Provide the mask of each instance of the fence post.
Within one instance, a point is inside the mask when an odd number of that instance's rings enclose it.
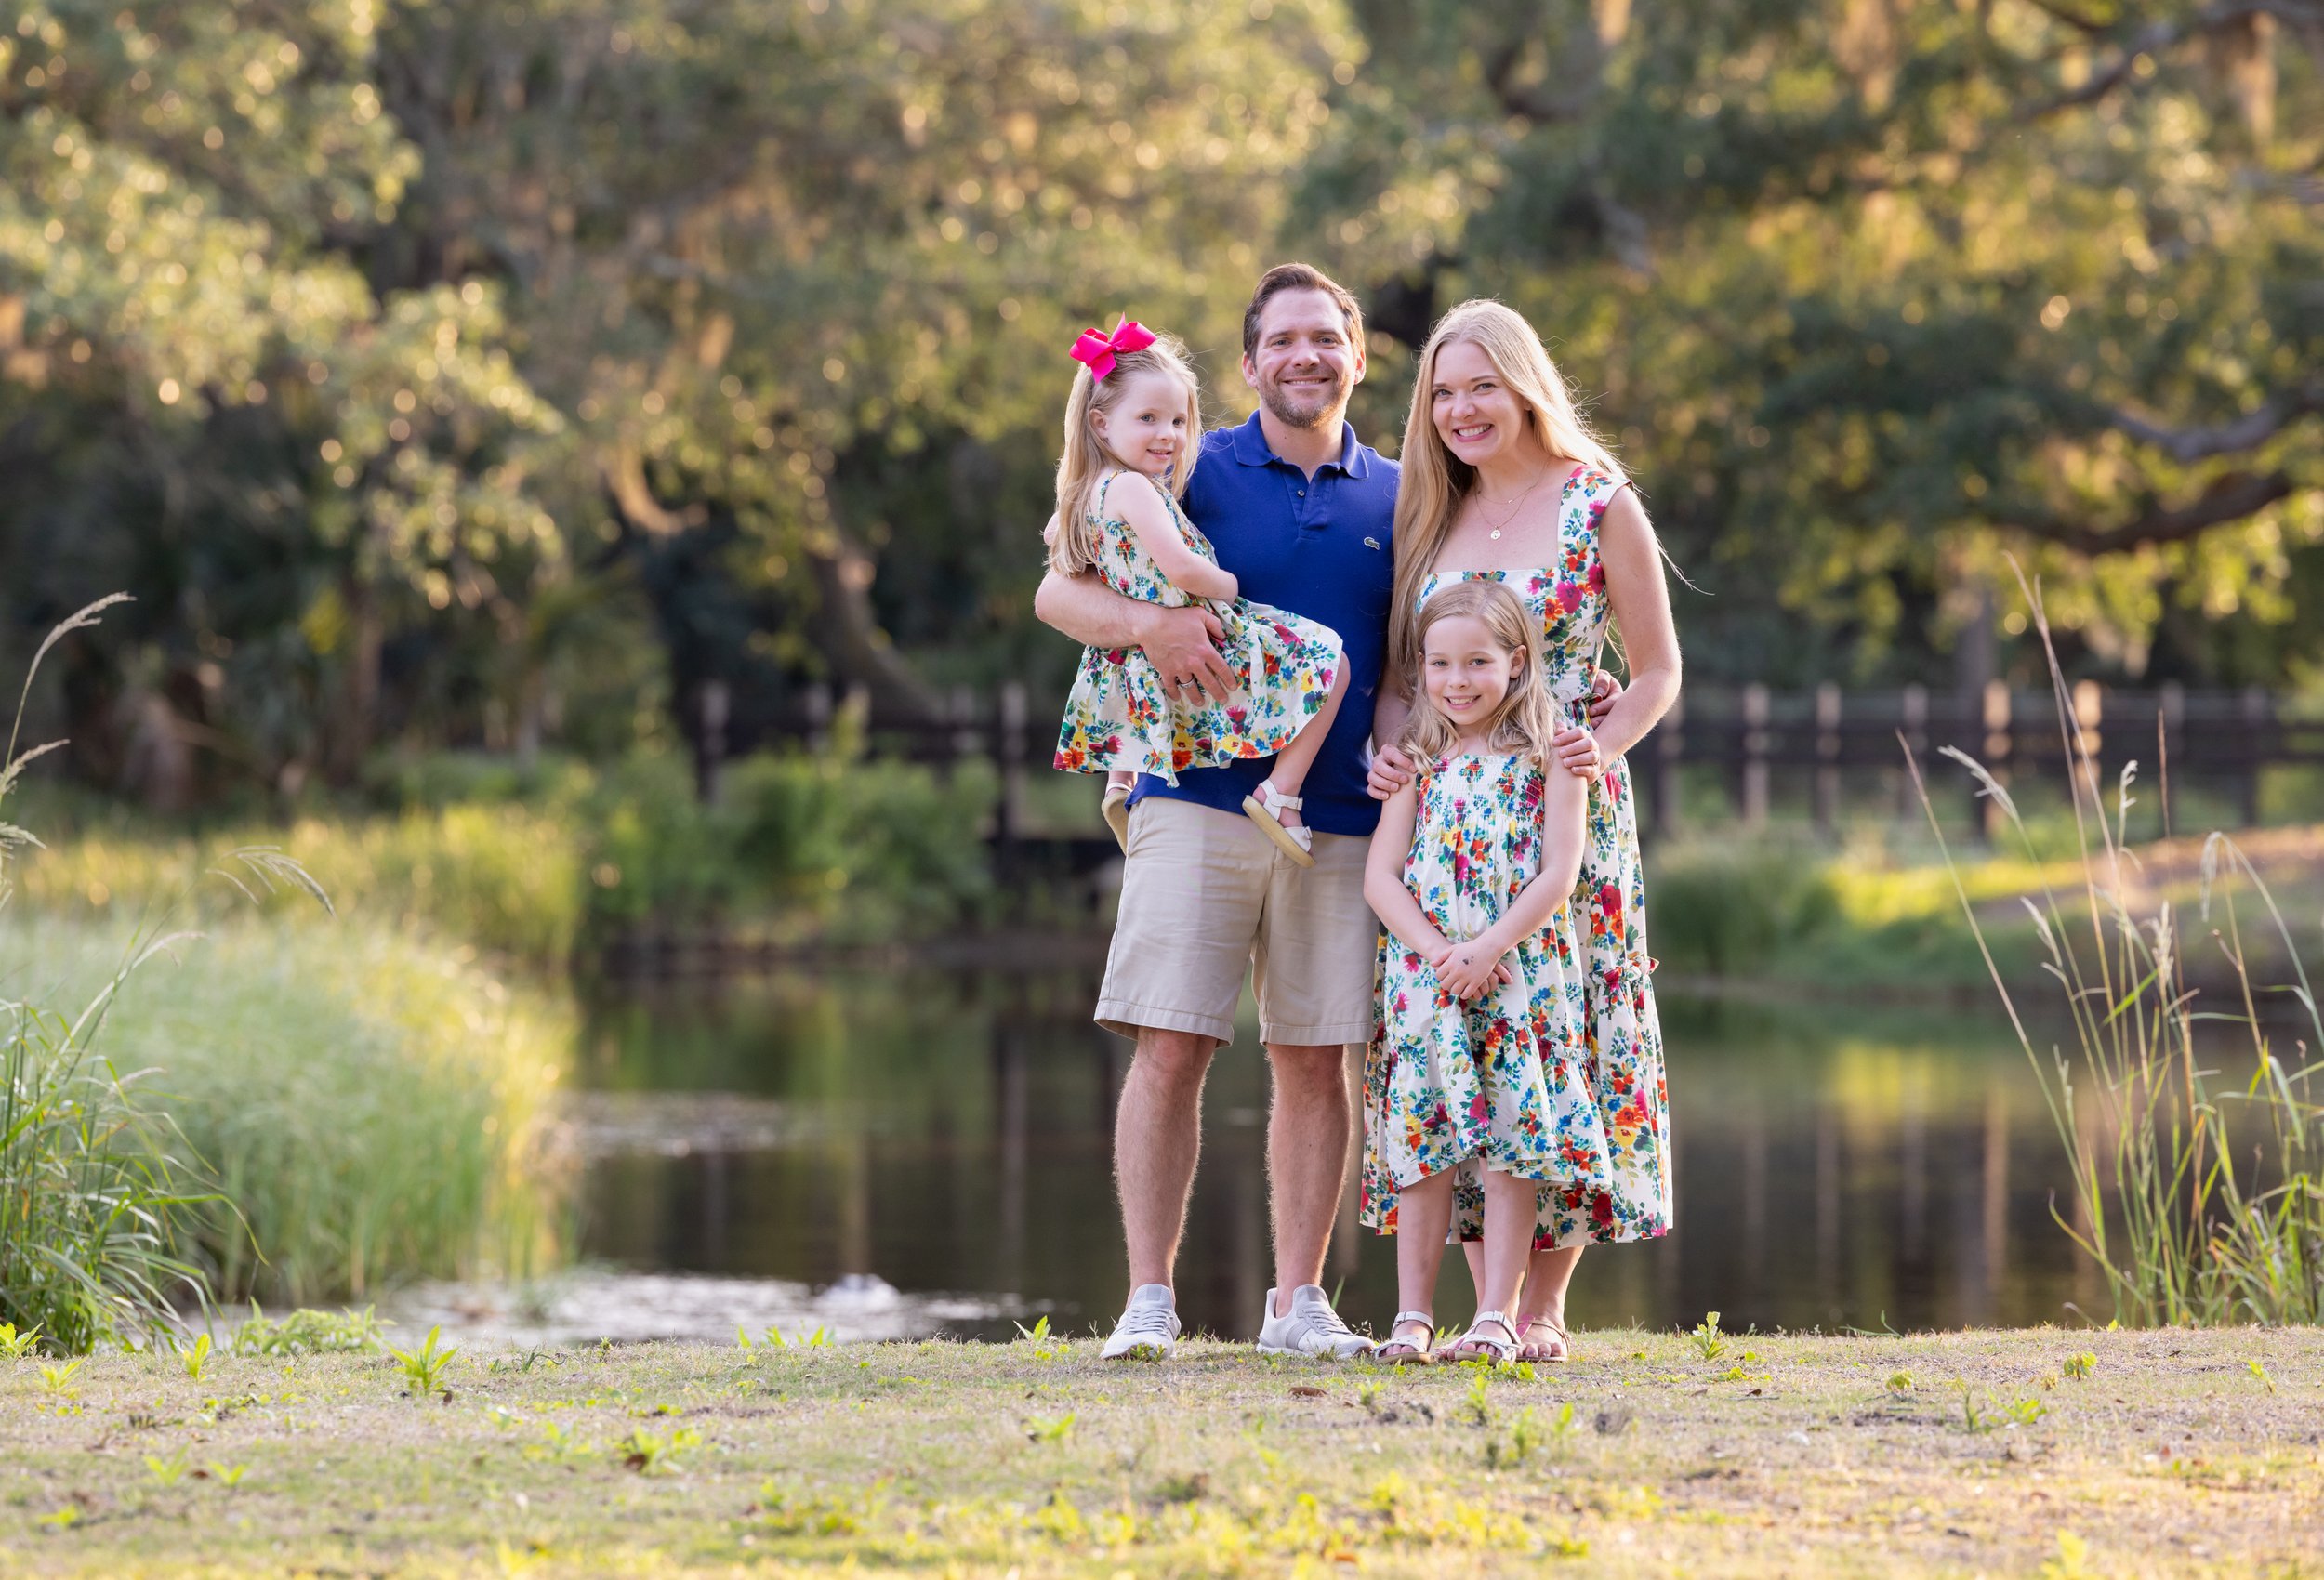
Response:
[[[1648,809],[1650,831],[1658,837],[1675,832],[1681,822],[1679,767],[1684,744],[1684,697],[1679,695],[1656,728],[1656,743],[1650,769],[1652,781]]]
[[[1841,731],[1842,699],[1838,684],[1828,681],[1818,684],[1815,696],[1816,768],[1814,789],[1814,819],[1820,833],[1829,836],[1836,825],[1841,788]]]
[[[1900,722],[1905,743],[1924,776],[1933,770],[1928,755],[1927,729],[1929,694],[1925,686],[1911,683],[1903,689],[1900,700]],[[1915,821],[1920,813],[1911,773],[1900,768],[1897,772],[1898,793],[1898,816]]]
[[[2075,755],[2067,764],[2070,784],[2078,797],[2086,791],[2092,798],[2092,811],[2103,819],[2106,814],[2100,780],[2103,711],[2103,690],[2094,679],[2077,680],[2072,690],[2072,704],[2075,726]],[[2085,760],[2088,766],[2088,773],[2083,772]]]
[[[2239,732],[2245,767],[2242,782],[2242,816],[2244,828],[2257,827],[2261,820],[2261,778],[2272,721],[2271,698],[2264,687],[2247,685],[2241,698],[2242,728]]]
[[[705,806],[715,806],[719,800],[720,772],[726,753],[731,698],[730,688],[725,680],[714,678],[702,681],[697,691],[697,729],[695,740],[695,777],[698,801]]]
[[[1012,861],[1023,825],[1026,747],[1025,733],[1029,713],[1026,689],[1021,681],[1006,681],[1000,691],[997,754],[1001,779],[1001,792],[996,816],[996,843],[1005,870]]]
[[[2013,741],[2012,698],[2007,681],[1997,679],[1987,682],[1982,698],[1983,762],[1997,784],[2009,785]],[[1991,797],[1977,797],[1978,815],[1974,821],[1984,838],[1989,843],[2001,830],[2007,820],[1999,800]],[[1976,788],[1973,778],[1972,792],[1974,797]]]
[[[1767,756],[1769,744],[1767,726],[1770,715],[1770,694],[1765,685],[1754,682],[1746,687],[1743,693],[1744,731],[1741,784],[1741,815],[1745,824],[1755,827],[1765,823],[1768,810],[1769,772]]]

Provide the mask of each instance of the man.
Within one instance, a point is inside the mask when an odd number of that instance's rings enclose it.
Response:
[[[1314,832],[1314,868],[1299,868],[1241,811],[1242,799],[1264,776],[1268,759],[1180,773],[1175,788],[1145,776],[1134,790],[1119,916],[1095,1019],[1137,1044],[1117,1112],[1116,1163],[1133,1293],[1103,1355],[1166,1357],[1180,1331],[1170,1283],[1200,1146],[1200,1094],[1213,1053],[1229,1041],[1246,968],[1252,970],[1274,1090],[1267,1141],[1276,1271],[1258,1335],[1262,1352],[1348,1356],[1372,1348],[1340,1321],[1318,1282],[1342,1187],[1351,1127],[1343,1046],[1369,1038],[1376,922],[1362,897],[1363,862],[1379,808],[1367,793],[1365,754],[1383,660],[1393,570],[1391,535],[1398,467],[1357,441],[1343,414],[1366,366],[1361,310],[1352,295],[1316,270],[1295,262],[1268,270],[1244,317],[1241,371],[1261,403],[1247,424],[1207,433],[1185,505],[1246,597],[1321,622],[1340,635],[1351,670],[1348,695],[1305,782],[1303,820]],[[1142,647],[1178,695],[1222,697],[1234,679],[1213,643],[1220,626],[1200,605],[1173,609],[1126,599],[1093,578],[1050,573],[1036,599],[1041,620],[1089,647]]]

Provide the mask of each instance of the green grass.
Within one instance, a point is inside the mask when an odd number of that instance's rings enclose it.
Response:
[[[232,921],[148,963],[121,987],[105,1029],[105,1047],[118,1069],[140,1071],[145,1100],[175,1121],[185,1162],[228,1203],[189,1207],[222,1300],[293,1301],[358,1297],[404,1278],[528,1269],[550,1251],[560,1223],[560,1168],[550,1147],[550,1099],[571,1057],[573,1014],[563,996],[495,979],[451,949],[387,926],[324,915],[310,905],[306,915]],[[122,948],[121,928],[102,923],[0,913],[0,994],[76,1004],[111,973]]]
[[[340,910],[379,923],[428,928],[448,940],[522,962],[561,968],[576,952],[641,929],[718,928],[786,942],[877,942],[937,933],[976,916],[992,898],[980,831],[994,800],[994,775],[975,762],[943,775],[909,765],[865,758],[841,744],[822,754],[764,754],[730,766],[718,808],[700,806],[685,766],[675,757],[643,757],[601,770],[566,762],[538,770],[418,774],[403,788],[450,793],[462,798],[381,811],[354,807],[310,810],[286,820],[244,819],[192,832],[116,805],[50,792],[29,813],[49,849],[26,852],[16,872],[19,903],[46,915],[125,923],[195,898],[201,915],[228,915],[245,900],[212,876],[237,848],[275,848],[310,872]],[[254,901],[271,914],[296,909],[296,896],[257,894]]]
[[[1167,1364],[1101,1363],[1089,1338],[1053,1347],[913,1344],[751,1350],[665,1345],[455,1360],[423,1393],[383,1354],[261,1357],[220,1352],[197,1384],[165,1357],[97,1355],[55,1393],[29,1361],[0,1364],[0,1572],[61,1575],[918,1574],[934,1576],[1390,1575],[2280,1575],[2312,1573],[2324,1480],[2313,1429],[2324,1402],[2324,1336],[2309,1331],[2103,1333],[2040,1330],[1867,1338],[1750,1335],[1744,1376],[1677,1334],[1618,1330],[1578,1334],[1577,1363],[1532,1375],[1266,1361],[1247,1348],[1193,1341]]]

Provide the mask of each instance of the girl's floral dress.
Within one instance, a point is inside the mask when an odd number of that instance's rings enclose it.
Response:
[[[1565,987],[1573,950],[1564,913],[1505,956],[1512,980],[1465,1004],[1441,986],[1428,960],[1384,931],[1376,968],[1379,1012],[1366,1066],[1366,1152],[1362,1209],[1364,1221],[1385,1233],[1395,1231],[1399,1189],[1452,1168],[1481,1197],[1483,1170],[1552,1182],[1573,1176],[1571,1154],[1602,1152],[1596,1110],[1579,1082],[1579,1026]],[[1541,869],[1545,770],[1523,755],[1457,755],[1422,767],[1417,780],[1415,830],[1403,880],[1430,920],[1449,941],[1465,942],[1490,928]]]
[[[1583,863],[1569,910],[1585,954],[1584,968],[1568,976],[1569,992],[1578,992],[1586,1051],[1578,1076],[1594,1099],[1602,1141],[1569,1152],[1567,1172],[1540,1192],[1535,1249],[1657,1237],[1669,1231],[1672,1217],[1669,1115],[1661,1034],[1651,984],[1643,874],[1631,776],[1625,760],[1618,758],[1589,790]],[[1560,501],[1560,563],[1537,570],[1438,573],[1422,585],[1421,600],[1450,581],[1487,576],[1503,581],[1542,618],[1545,632],[1543,675],[1563,712],[1578,723],[1594,683],[1611,614],[1599,546],[1599,522],[1623,482],[1585,466],[1565,483]],[[1483,1192],[1463,1179],[1456,1188],[1456,1232],[1464,1241],[1482,1238]]]
[[[1063,719],[1053,765],[1061,770],[1091,772],[1126,770],[1156,775],[1174,785],[1179,770],[1275,755],[1322,709],[1343,657],[1338,634],[1314,621],[1239,598],[1232,602],[1207,601],[1225,630],[1220,649],[1237,679],[1237,689],[1224,699],[1187,704],[1168,695],[1157,667],[1142,649],[1086,649]],[[1155,486],[1188,549],[1215,563],[1216,552],[1168,492],[1142,475],[1116,471],[1102,482],[1089,512],[1096,533],[1097,572],[1115,591],[1143,601],[1179,608],[1194,600],[1166,579],[1124,518],[1106,507],[1109,490],[1130,476],[1129,486]]]

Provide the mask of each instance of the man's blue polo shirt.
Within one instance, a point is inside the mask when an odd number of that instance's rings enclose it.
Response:
[[[1340,637],[1350,666],[1350,688],[1304,784],[1302,821],[1322,833],[1369,836],[1380,810],[1366,791],[1365,751],[1384,659],[1393,571],[1392,527],[1400,467],[1360,443],[1344,421],[1340,457],[1318,467],[1313,478],[1271,452],[1256,412],[1244,425],[1208,432],[1184,502],[1189,517],[1214,546],[1220,564],[1237,578],[1241,596],[1325,624]],[[1240,815],[1241,801],[1266,775],[1272,757],[1181,772],[1175,788],[1154,776],[1140,776],[1131,805],[1150,796],[1186,800]]]

